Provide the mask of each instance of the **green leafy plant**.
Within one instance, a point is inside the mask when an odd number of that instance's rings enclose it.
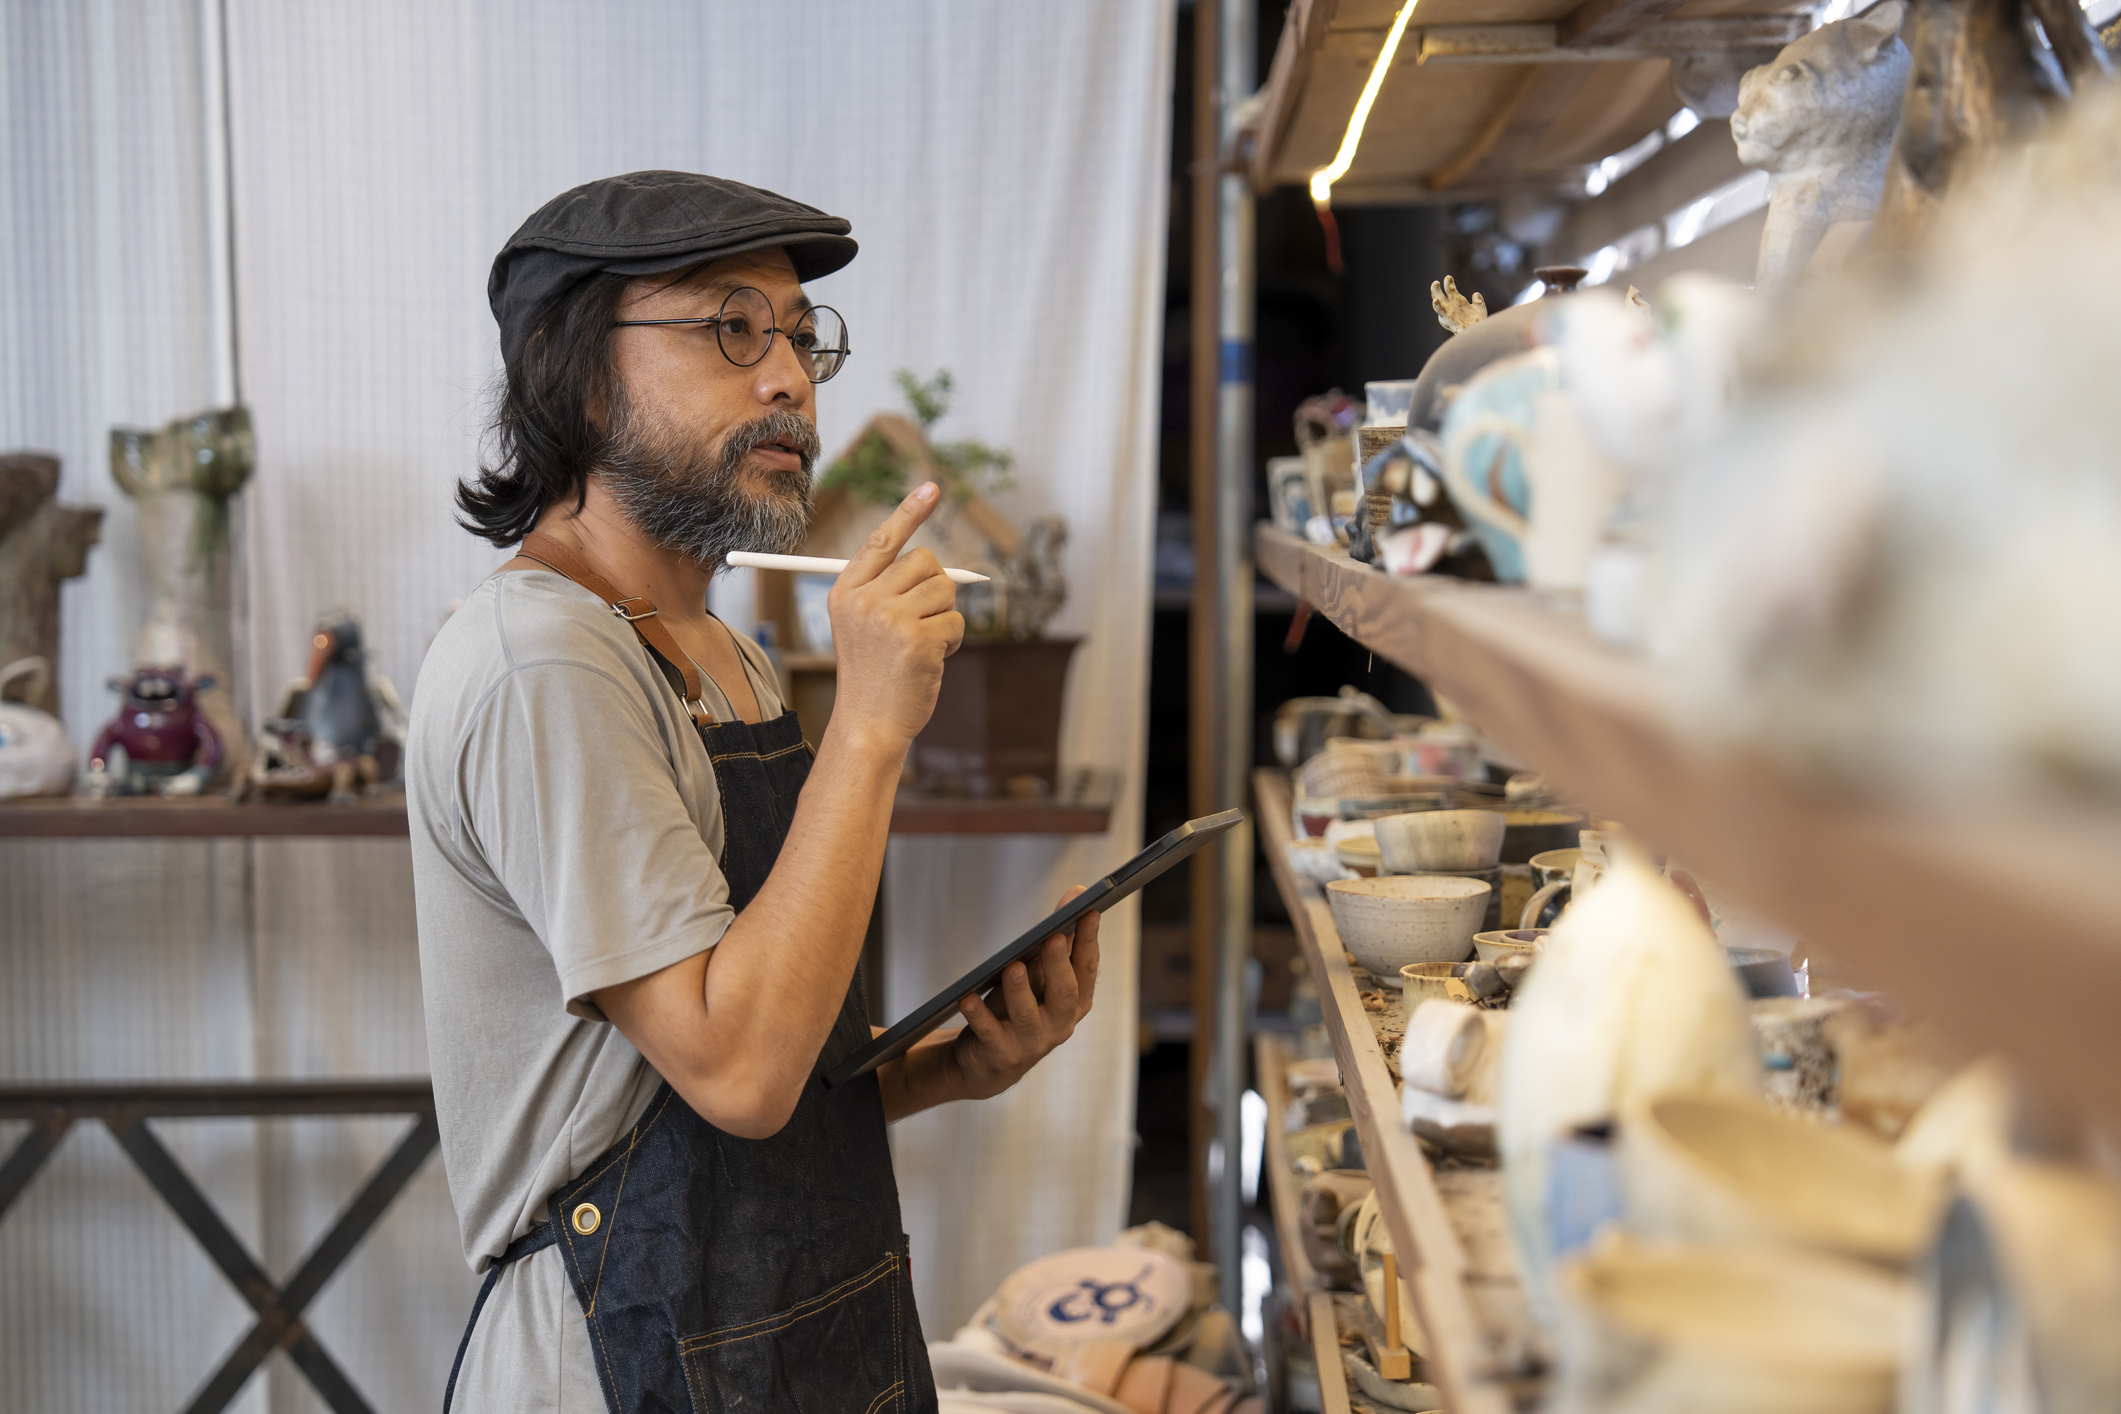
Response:
[[[976,494],[984,495],[1012,488],[1013,453],[973,440],[938,442],[932,436],[932,428],[947,415],[955,382],[947,369],[923,383],[910,369],[900,369],[894,375],[933,458],[943,487],[953,503],[962,505]],[[845,489],[863,501],[893,506],[910,491],[908,459],[879,432],[871,431],[846,456],[829,466],[820,484],[822,489]]]

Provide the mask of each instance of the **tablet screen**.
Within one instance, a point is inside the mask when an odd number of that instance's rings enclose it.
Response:
[[[1087,913],[1108,909],[1198,851],[1244,819],[1243,811],[1231,810],[1187,822],[1149,846],[1008,944],[828,1072],[823,1081],[829,1087],[840,1085],[903,1053],[955,1012],[962,996],[986,992],[1010,963],[1031,957],[1047,937],[1070,930]]]

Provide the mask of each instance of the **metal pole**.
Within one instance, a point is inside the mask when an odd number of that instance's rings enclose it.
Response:
[[[1247,176],[1233,170],[1219,177],[1217,315],[1219,342],[1215,560],[1212,570],[1220,610],[1221,662],[1214,689],[1222,700],[1217,769],[1218,809],[1242,806],[1247,799],[1253,728],[1253,569],[1248,543],[1253,515],[1255,267],[1254,201]],[[1252,951],[1252,833],[1242,826],[1223,840],[1216,979],[1215,1098],[1221,1170],[1214,1190],[1212,1231],[1225,1308],[1235,1312],[1240,1306],[1240,1101],[1245,1079],[1245,975]],[[1256,87],[1257,0],[1221,0],[1220,150],[1227,156],[1237,151],[1237,110]]]

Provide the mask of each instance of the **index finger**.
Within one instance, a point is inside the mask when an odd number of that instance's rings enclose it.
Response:
[[[872,581],[895,561],[911,536],[929,517],[939,503],[938,487],[931,481],[919,485],[867,539],[838,577],[839,584],[852,586]]]

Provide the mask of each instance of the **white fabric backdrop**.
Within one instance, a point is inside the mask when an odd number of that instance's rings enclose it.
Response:
[[[892,1008],[903,1008],[1042,911],[1067,881],[1092,878],[1139,843],[1173,13],[1171,0],[1033,6],[997,1],[571,4],[384,0],[360,6],[229,0],[236,232],[245,385],[261,450],[244,517],[253,709],[268,709],[302,664],[313,615],[342,602],[362,612],[379,667],[409,693],[435,624],[498,557],[450,523],[450,488],[472,467],[496,341],[482,291],[490,254],[528,211],[570,184],[642,166],[685,166],[771,187],[851,218],[864,255],[813,291],[848,315],[857,354],[822,397],[822,438],[835,448],[873,411],[896,403],[892,370],[952,368],[962,391],[946,431],[1015,447],[1021,488],[1002,502],[1014,515],[1067,515],[1074,597],[1055,630],[1088,636],[1071,678],[1064,756],[1126,772],[1112,833],[1076,841],[900,841],[889,865]],[[200,238],[196,9],[100,0],[76,8],[46,0],[0,13],[8,119],[0,296],[11,312],[0,385],[0,445],[50,446],[67,456],[69,497],[113,507],[88,579],[68,592],[65,684],[69,728],[83,741],[109,706],[100,678],[121,667],[138,609],[126,510],[103,468],[108,423],[158,421],[202,404],[206,361]],[[1079,1039],[1009,1098],[912,1120],[894,1134],[923,1312],[933,1334],[947,1334],[1014,1264],[1049,1249],[1104,1238],[1124,1219],[1132,1141],[1136,935],[1131,914],[1108,921],[1099,1012]],[[254,876],[248,1067],[258,1074],[401,1073],[424,1069],[402,863],[372,848],[260,847]],[[428,1173],[316,1309],[316,1327],[382,1407],[427,1403],[446,1369],[469,1290],[435,1172]],[[286,1125],[263,1151],[267,1264],[283,1270],[390,1136]],[[115,1283],[103,1300],[164,1306],[212,1286],[202,1271],[184,1288]],[[0,1364],[51,1371],[45,1340],[28,1340]],[[0,1404],[67,1381],[0,1375]],[[283,1366],[273,1407],[313,1407]],[[79,1407],[152,1407],[116,1390]],[[181,1046],[152,1064],[199,1074]],[[8,953],[8,986],[32,970]],[[164,1350],[187,1338],[163,1317]],[[28,1000],[10,1024],[37,1026]]]

